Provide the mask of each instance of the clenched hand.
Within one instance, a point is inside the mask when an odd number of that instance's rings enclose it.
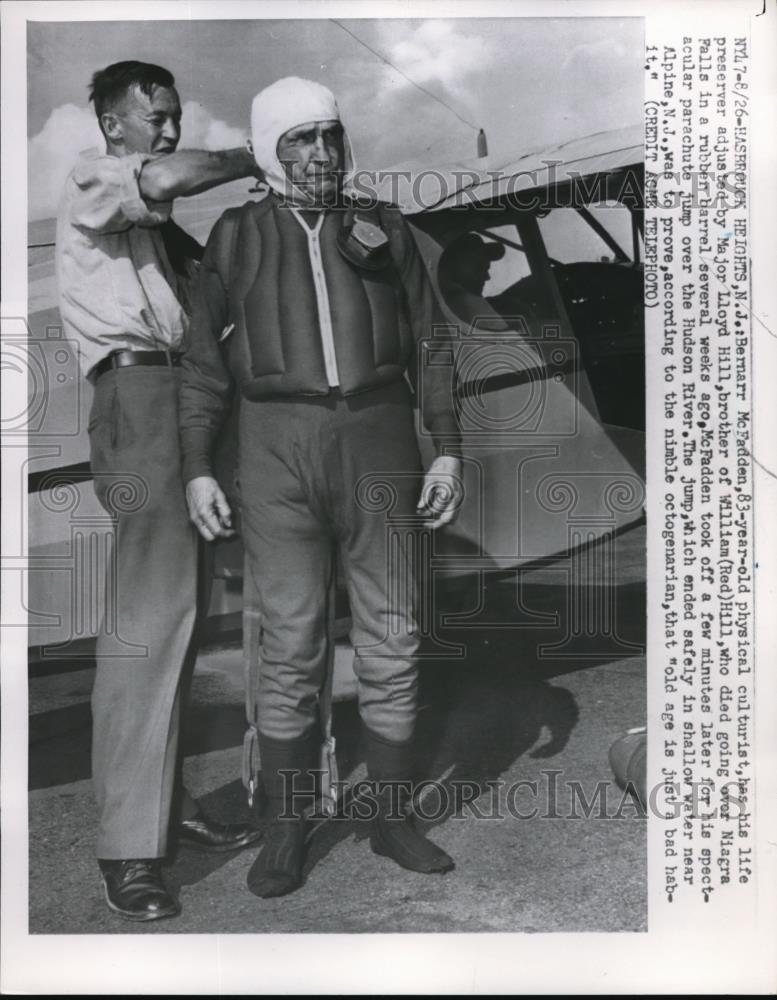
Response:
[[[464,495],[461,460],[452,456],[438,456],[432,463],[425,475],[417,511],[430,517],[429,527],[436,529],[453,521],[458,515]]]
[[[190,519],[205,540],[212,541],[218,538],[227,538],[236,534],[232,528],[231,511],[223,492],[214,478],[202,475],[189,481],[186,486],[186,498]]]

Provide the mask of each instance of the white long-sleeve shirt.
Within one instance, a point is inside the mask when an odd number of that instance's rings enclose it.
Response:
[[[142,198],[138,180],[143,166],[152,156],[134,153],[125,157],[108,156],[95,149],[82,153],[65,186],[57,224],[56,261],[61,316],[66,335],[80,343],[80,364],[85,375],[112,350],[179,350],[189,321],[176,295],[176,276],[171,268],[158,227],[170,218],[172,203],[153,203]]]

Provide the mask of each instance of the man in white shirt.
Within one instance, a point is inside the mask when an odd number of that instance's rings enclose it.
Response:
[[[99,815],[97,850],[108,907],[126,919],[146,921],[176,915],[180,908],[163,884],[158,860],[166,855],[170,830],[182,842],[202,849],[229,851],[256,841],[258,833],[246,825],[221,825],[208,820],[185,792],[174,809],[182,678],[190,661],[197,605],[197,539],[188,519],[181,478],[178,436],[179,359],[188,327],[186,282],[202,249],[171,221],[172,200],[236,179],[257,175],[256,163],[246,149],[177,151],[182,111],[171,73],[160,67],[135,61],[118,63],[94,74],[90,95],[106,142],[106,154],[93,150],[82,154],[67,181],[57,226],[57,266],[62,320],[68,335],[79,343],[82,371],[95,389],[89,424],[91,466],[97,498],[115,518],[113,588],[105,598],[114,605],[118,637],[104,627],[98,637],[93,697],[93,777]]]

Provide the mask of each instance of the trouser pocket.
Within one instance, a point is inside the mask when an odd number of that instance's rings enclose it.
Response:
[[[97,380],[88,423],[88,432],[90,444],[90,463],[95,493],[100,504],[106,509],[107,473],[112,466],[112,455],[115,445],[114,413],[116,396],[115,380],[107,374]]]

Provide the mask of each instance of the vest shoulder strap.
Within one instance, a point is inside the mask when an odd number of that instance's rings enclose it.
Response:
[[[389,245],[392,258],[400,274],[404,275],[407,260],[406,241],[412,237],[398,207],[392,204],[378,201],[376,207],[376,213],[382,227],[389,238]]]
[[[228,209],[219,221],[219,231],[214,264],[223,285],[227,289],[234,245],[239,225],[239,209]]]
[[[215,263],[217,271],[222,281],[224,288],[228,289],[233,276],[233,265],[236,259],[237,240],[242,218],[250,212],[255,218],[266,213],[271,206],[271,199],[266,196],[257,201],[251,201],[238,208],[228,209],[220,219],[220,230]]]

